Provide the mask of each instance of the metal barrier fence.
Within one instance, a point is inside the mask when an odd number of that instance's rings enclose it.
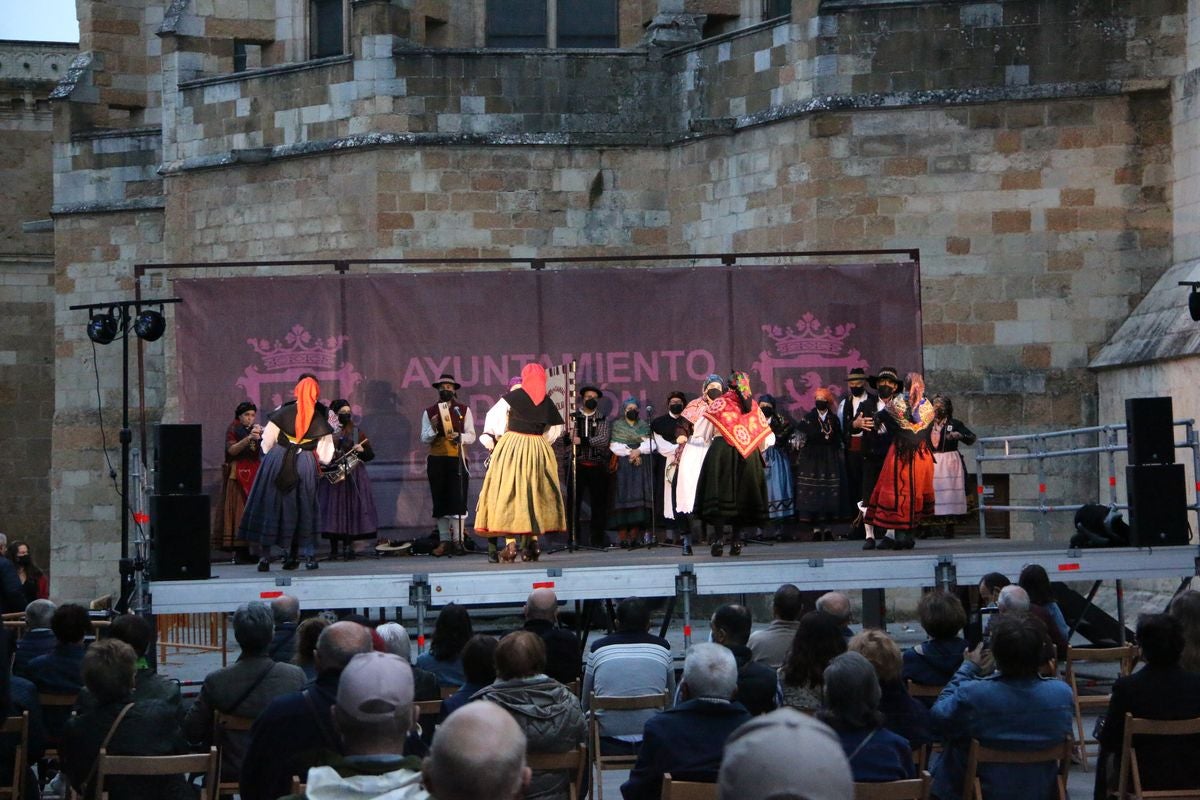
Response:
[[[227,665],[228,649],[226,615],[221,612],[207,613],[175,614],[161,614],[156,617],[158,632],[159,664],[168,663],[167,655],[168,647],[177,651],[186,650],[202,652],[220,652],[223,667]]]
[[[1107,460],[1109,505],[1121,509],[1127,509],[1129,505],[1118,502],[1117,489],[1116,454],[1126,450],[1127,446],[1119,443],[1119,434],[1127,430],[1127,424],[1085,427],[1058,431],[1011,436],[979,437],[976,442],[976,491],[978,495],[978,513],[980,537],[986,537],[985,516],[986,511],[1035,512],[1043,515],[1054,512],[1073,512],[1088,501],[1069,504],[1052,505],[1047,503],[1046,459],[1070,456],[1106,454]],[[984,505],[984,462],[1022,461],[1037,460],[1038,505]],[[1190,449],[1192,454],[1193,474],[1197,482],[1194,488],[1193,502],[1186,507],[1197,514],[1197,529],[1200,530],[1200,501],[1195,496],[1200,493],[1200,448],[1193,418],[1173,421],[1173,428],[1183,428],[1184,441],[1175,443],[1175,449]],[[1049,449],[1049,442],[1085,435],[1095,435],[1096,445]],[[1004,453],[987,453],[989,447],[1003,447]],[[1011,452],[1014,445],[1025,449],[1020,452]]]

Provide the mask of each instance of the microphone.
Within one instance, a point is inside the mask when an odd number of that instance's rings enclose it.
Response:
[[[654,409],[653,405],[649,403],[646,404],[646,409],[647,415],[651,414],[651,413]]]

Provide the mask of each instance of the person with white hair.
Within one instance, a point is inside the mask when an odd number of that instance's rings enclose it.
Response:
[[[1033,604],[1027,590],[1016,584],[1011,584],[1002,588],[997,599],[997,611],[998,615],[1011,614],[1026,614],[1041,621],[1045,627],[1048,638],[1054,648],[1056,657],[1061,661],[1065,657],[1068,643],[1045,608]]]
[[[532,773],[526,762],[526,736],[510,714],[493,702],[481,701],[472,703],[449,717],[438,727],[429,755],[422,767],[425,789],[439,800],[516,800],[523,797],[530,783]]]
[[[830,591],[820,596],[815,603],[816,610],[832,617],[841,629],[843,637],[848,640],[854,635],[849,626],[852,616],[852,606],[849,597],[841,591]]]
[[[388,651],[398,656],[411,665],[411,641],[405,627],[397,622],[389,622],[375,627],[376,632],[384,643]],[[413,667],[414,694],[417,701],[437,700],[441,698],[440,686],[436,675],[429,671]]]
[[[806,800],[853,800],[854,788],[850,768],[837,735],[830,727],[809,715],[786,707],[757,717],[737,729],[726,742],[718,779],[718,800],[790,800],[797,797]]]
[[[55,647],[56,639],[50,625],[57,607],[51,600],[39,599],[28,604],[25,609],[26,619],[26,633],[16,642],[14,663],[11,670],[15,674],[30,678],[29,665],[34,658],[51,653]]]
[[[637,761],[621,790],[624,800],[648,800],[661,796],[663,775],[669,773],[676,779],[715,782],[720,766],[726,740],[740,726],[752,718],[742,703],[735,701],[738,677],[737,663],[730,649],[718,644],[702,643],[692,647],[687,654],[679,690],[680,702],[648,720],[643,730],[643,740]]]

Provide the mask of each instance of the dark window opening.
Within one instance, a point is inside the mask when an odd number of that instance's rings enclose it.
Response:
[[[488,0],[486,10],[486,46],[490,48],[544,48],[548,46],[547,0]]]
[[[763,21],[785,16],[790,16],[791,10],[791,0],[762,0],[762,17]]]
[[[320,58],[344,54],[344,17],[342,0],[312,0],[311,13],[313,57]]]
[[[233,57],[233,72],[245,72],[247,68],[247,41],[235,39],[233,46],[234,50]]]
[[[618,13],[616,0],[557,0],[557,46],[561,48],[618,48]]]

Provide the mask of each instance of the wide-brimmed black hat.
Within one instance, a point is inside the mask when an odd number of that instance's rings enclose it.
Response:
[[[847,381],[859,380],[868,381],[868,376],[862,367],[856,367],[851,369],[846,378]]]
[[[448,373],[442,373],[438,379],[430,385],[434,388],[438,388],[442,384],[447,383],[451,383],[456,391],[462,386],[455,380],[454,376]]]
[[[584,384],[578,388],[578,394],[581,398],[584,393],[590,391],[594,392],[599,396],[603,396],[604,392],[598,387],[591,384]]]
[[[868,379],[871,387],[876,388],[879,380],[887,379],[893,382],[898,386],[904,385],[899,377],[898,372],[894,367],[885,367],[880,370],[878,374]]]

